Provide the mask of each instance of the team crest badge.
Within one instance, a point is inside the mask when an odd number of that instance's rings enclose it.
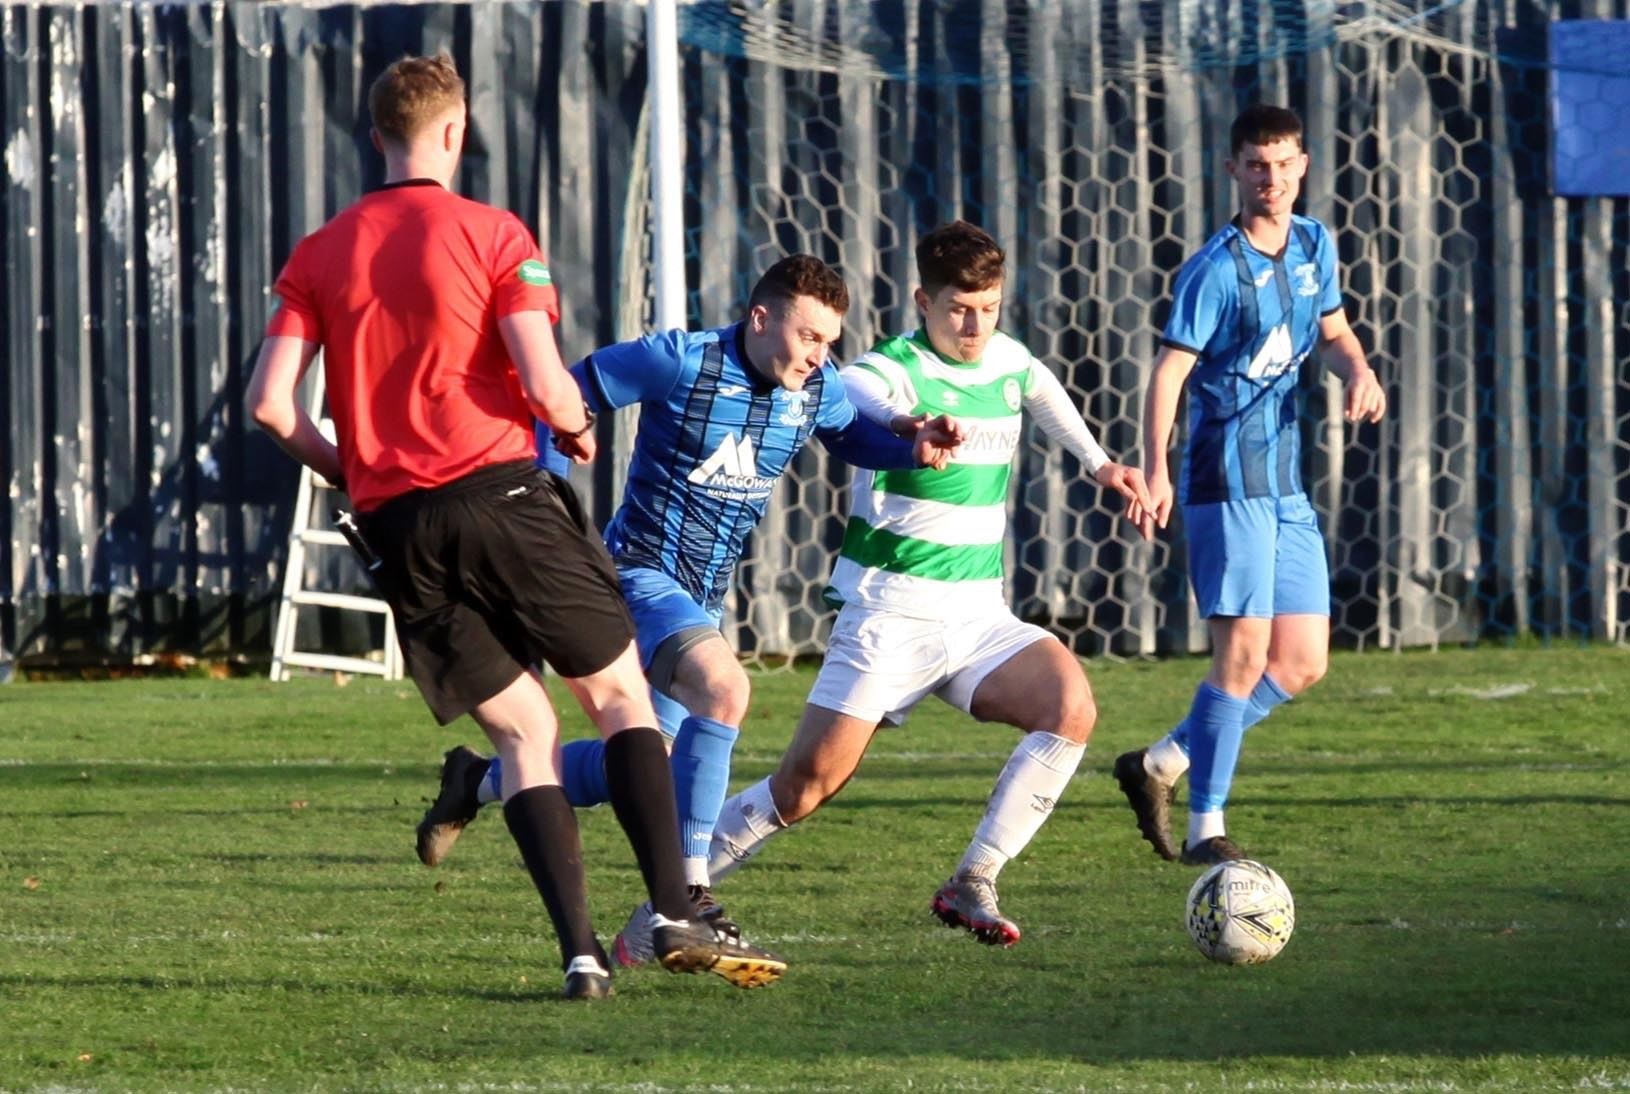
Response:
[[[1003,398],[1009,410],[1013,412],[1019,412],[1022,402],[1022,394],[1018,380],[1009,378],[1003,382],[1002,390]]]
[[[1316,296],[1319,291],[1318,271],[1316,263],[1305,263],[1296,267],[1295,273],[1297,294],[1301,296]]]
[[[807,421],[807,405],[809,398],[809,393],[804,391],[789,393],[780,420],[781,424],[796,427],[804,425]]]
[[[552,285],[552,279],[549,269],[544,263],[536,260],[526,260],[518,266],[517,275],[522,282],[533,286],[542,287]]]

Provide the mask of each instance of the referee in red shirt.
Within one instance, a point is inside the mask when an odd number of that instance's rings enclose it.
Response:
[[[569,999],[609,994],[609,966],[589,920],[579,830],[559,783],[558,722],[534,666],[551,664],[607,740],[605,762],[614,810],[634,849],[651,899],[666,924],[658,933],[661,962],[672,971],[712,970],[743,987],[768,982],[785,970],[780,961],[714,930],[694,913],[685,887],[670,770],[612,563],[568,485],[534,468],[533,416],[552,427],[562,451],[581,463],[595,455],[593,421],[559,356],[552,328],[559,309],[549,270],[528,231],[513,215],[450,193],[465,133],[466,89],[448,56],[405,58],[385,70],[369,91],[373,143],[386,159],[386,181],[297,245],[274,288],[283,305],[269,323],[246,401],[254,418],[290,454],[348,492],[379,565],[374,576],[393,610],[405,663],[439,724],[470,712],[504,760],[504,817],[559,935]],[[298,402],[297,385],[320,348],[338,445],[327,442]]]

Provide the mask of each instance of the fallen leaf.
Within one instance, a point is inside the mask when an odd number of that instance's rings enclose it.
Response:
[[[30,876],[23,880],[23,886],[26,890],[33,891],[38,889],[40,885],[40,880],[36,877]]]

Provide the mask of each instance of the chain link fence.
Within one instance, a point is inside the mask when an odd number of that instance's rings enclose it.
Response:
[[[911,246],[932,225],[962,215],[993,231],[1011,254],[1004,326],[1056,369],[1112,452],[1135,458],[1142,395],[1175,269],[1233,210],[1221,163],[1232,114],[1255,98],[1284,101],[1304,114],[1312,163],[1303,207],[1337,231],[1349,315],[1389,388],[1393,412],[1380,427],[1343,424],[1328,381],[1308,377],[1307,476],[1330,542],[1337,642],[1366,649],[1530,635],[1630,642],[1630,198],[1559,196],[1551,175],[1553,130],[1609,109],[1630,67],[1623,39],[1586,27],[1589,50],[1551,63],[1556,21],[1630,18],[1630,1],[1349,4],[1323,0],[755,0],[682,4],[690,319],[698,327],[735,319],[756,272],[788,250],[810,250],[842,268],[854,299],[843,354],[913,325]],[[631,0],[337,5],[216,0],[204,3],[0,4],[0,255],[4,256],[1,474],[0,647],[17,656],[134,656],[158,649],[263,655],[294,495],[295,469],[243,420],[240,397],[270,302],[265,291],[294,241],[380,180],[362,100],[372,76],[402,53],[449,49],[471,84],[471,126],[460,191],[516,210],[539,234],[562,283],[568,357],[647,325],[644,6]],[[1135,541],[1070,458],[1032,430],[1016,477],[1009,570],[1013,605],[1090,653],[1133,656],[1201,648],[1179,527],[1151,546]],[[814,450],[802,457],[754,540],[726,621],[733,639],[760,662],[819,651],[828,618],[817,597],[839,540],[848,472]],[[604,459],[578,482],[608,516],[631,422],[606,425]],[[1553,118],[1548,95],[1562,77],[1601,89],[1600,110]],[[1597,152],[1610,167],[1626,148],[1624,125]],[[346,567],[320,578],[361,586]]]
[[[1302,207],[1337,232],[1348,315],[1390,392],[1391,415],[1378,427],[1343,422],[1338,382],[1310,366],[1305,370],[1307,482],[1324,522],[1332,570],[1335,642],[1358,648],[1415,646],[1526,634],[1626,640],[1630,506],[1630,201],[1554,196],[1550,173],[1548,30],[1559,17],[1626,16],[1626,5],[1123,2],[915,4],[786,2],[769,4],[702,3],[683,9],[692,313],[708,326],[734,318],[756,271],[787,250],[810,250],[843,270],[854,301],[841,350],[847,357],[914,325],[912,248],[923,231],[959,215],[987,227],[1011,255],[1002,326],[1054,367],[1112,453],[1136,461],[1141,401],[1178,266],[1233,214],[1234,186],[1222,168],[1232,115],[1256,99],[1288,103],[1304,116],[1311,164]],[[1186,541],[1178,523],[1154,546],[1140,543],[1069,455],[1031,428],[1011,499],[1010,587],[1015,610],[1069,638],[1081,653],[1135,655],[1205,648],[1185,576]],[[816,650],[826,617],[818,595],[840,536],[847,471],[810,452],[771,510],[739,580],[733,618],[741,647],[767,656]],[[1605,91],[1630,68],[1627,40],[1597,37],[1599,53],[1585,65]]]

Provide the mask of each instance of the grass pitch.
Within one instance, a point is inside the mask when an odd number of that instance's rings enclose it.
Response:
[[[783,983],[753,993],[649,968],[618,974],[618,998],[594,1005],[564,1005],[548,923],[497,814],[481,817],[438,871],[417,864],[411,836],[445,747],[480,736],[468,720],[438,732],[409,684],[189,680],[10,686],[0,700],[0,1090],[941,1089],[1455,1090],[1630,1089],[1630,734],[1630,652],[1554,647],[1335,657],[1329,680],[1249,734],[1229,820],[1237,840],[1284,876],[1298,898],[1298,932],[1278,960],[1255,969],[1214,966],[1195,953],[1180,923],[1192,870],[1158,861],[1139,838],[1108,769],[1119,751],[1144,743],[1183,714],[1202,661],[1090,665],[1101,716],[1087,762],[1036,842],[1001,878],[1003,907],[1026,931],[1014,951],[987,949],[933,921],[927,903],[960,854],[1014,737],[930,702],[879,741],[846,793],[719,889],[734,917],[794,964]],[[737,788],[768,773],[795,724],[810,674],[761,675],[732,780]],[[607,940],[640,895],[638,878],[609,809],[582,815],[593,908]]]

